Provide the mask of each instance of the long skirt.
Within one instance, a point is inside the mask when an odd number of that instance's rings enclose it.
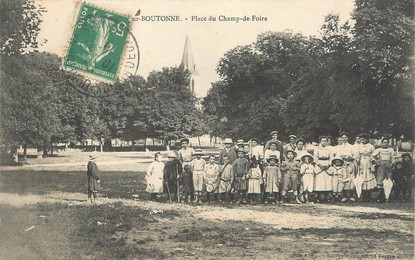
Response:
[[[247,193],[250,194],[260,194],[261,192],[261,183],[260,179],[252,179],[251,177],[248,181],[248,189]]]
[[[320,167],[318,166],[315,167],[316,174],[314,180],[314,191],[331,191],[332,189],[332,176],[327,173],[327,171],[321,171]]]
[[[365,190],[370,190],[375,188],[377,183],[376,180],[374,173],[371,170],[371,165],[370,158],[368,157],[361,157],[360,164],[360,173],[363,177],[363,182],[362,189]]]

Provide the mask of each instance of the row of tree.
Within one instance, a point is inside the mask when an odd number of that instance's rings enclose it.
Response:
[[[319,37],[308,37],[290,32],[267,32],[259,35],[255,43],[244,46],[239,46],[227,52],[220,61],[217,70],[222,79],[214,84],[203,102],[205,115],[209,118],[211,134],[218,136],[228,136],[247,139],[254,137],[265,139],[271,130],[278,129],[283,136],[294,133],[306,138],[314,139],[323,134],[338,136],[339,132],[346,131],[352,134],[368,133],[413,139],[414,135],[414,52],[414,3],[410,0],[389,1],[385,0],[356,0],[351,20],[341,25],[338,15],[331,14],[326,17]]]
[[[21,145],[26,146],[49,147],[52,143],[65,142],[77,142],[88,139],[98,140],[102,143],[111,138],[118,138],[131,141],[146,138],[159,138],[167,142],[185,136],[203,133],[204,129],[202,111],[195,108],[196,99],[188,89],[189,74],[180,68],[165,68],[160,71],[152,71],[147,79],[138,76],[132,77],[123,82],[117,82],[113,85],[108,85],[104,83],[92,84],[80,76],[72,73],[63,71],[59,68],[61,61],[57,56],[45,53],[32,53],[23,55],[3,56],[2,68],[1,101],[1,133],[3,138],[10,145],[14,146]]]

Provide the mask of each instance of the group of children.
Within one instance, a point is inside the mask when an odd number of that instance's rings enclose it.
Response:
[[[209,155],[207,162],[203,157],[203,150],[189,147],[189,139],[181,139],[181,149],[168,154],[169,161],[163,164],[161,153],[156,153],[154,162],[149,166],[146,177],[147,185],[146,191],[151,194],[151,199],[155,200],[158,193],[167,193],[170,201],[202,203],[202,195],[206,194],[206,202],[214,201],[240,204],[249,202],[254,203],[262,202],[266,204],[285,203],[291,201],[295,203],[326,202],[371,201],[371,191],[378,190],[377,202],[388,201],[388,183],[394,183],[395,197],[404,200],[410,200],[414,173],[414,165],[411,154],[407,153],[402,155],[402,160],[396,158],[394,150],[390,148],[388,139],[383,139],[381,148],[376,149],[370,143],[367,135],[363,134],[357,137],[354,145],[349,144],[347,134],[342,133],[338,139],[336,147],[332,145],[332,138],[328,136],[320,136],[318,146],[314,146],[312,150],[305,147],[306,143],[304,139],[298,138],[294,135],[289,135],[289,143],[284,146],[278,138],[278,131],[272,131],[270,139],[263,148],[255,138],[246,143],[240,140],[234,143],[229,137],[224,140],[224,149],[220,152],[218,160],[215,155]],[[313,202],[310,195],[314,193]]]

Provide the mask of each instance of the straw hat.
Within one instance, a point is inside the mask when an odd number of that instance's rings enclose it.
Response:
[[[90,160],[94,160],[94,159],[98,158],[98,155],[95,153],[93,153],[89,155]]]
[[[168,157],[171,158],[177,158],[177,156],[175,152],[174,151],[170,151],[168,154]]]
[[[194,155],[203,155],[202,149],[196,149],[194,153]]]
[[[297,153],[293,150],[289,150],[286,152],[287,156],[289,152],[290,154],[290,152],[294,154],[293,155],[294,159],[297,155]]]
[[[238,140],[237,141],[237,145],[243,145],[244,143],[245,142],[241,139],[240,139]]]
[[[231,138],[225,138],[224,140],[224,144],[233,144],[233,142]]]
[[[344,164],[344,160],[342,158],[338,157],[334,158],[333,158],[331,162],[332,164],[333,165],[334,165],[336,161],[341,161],[343,166]]]
[[[270,155],[268,159],[267,160],[269,163],[271,160],[275,160],[277,163],[279,161],[276,155]]]
[[[305,162],[305,158],[308,157],[310,158],[310,161],[308,162],[312,162],[313,160],[313,156],[309,155],[310,154],[306,154],[301,157],[301,161]]]

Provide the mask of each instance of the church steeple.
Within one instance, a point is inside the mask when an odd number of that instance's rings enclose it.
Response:
[[[186,35],[186,39],[182,58],[181,64],[180,66],[189,71],[191,75],[190,74],[189,84],[189,88],[194,94],[195,87],[195,83],[194,76],[197,75],[196,67],[194,62],[190,41],[190,39],[188,35]]]

